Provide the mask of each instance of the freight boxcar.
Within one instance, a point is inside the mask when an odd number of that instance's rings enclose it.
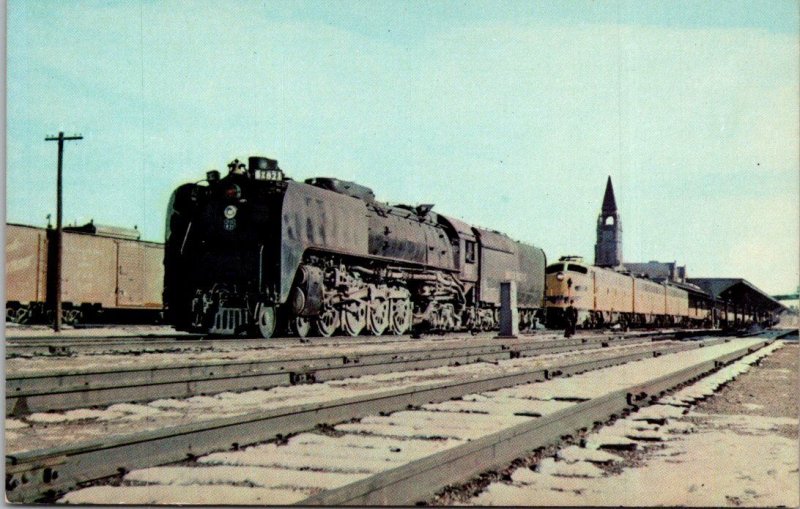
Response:
[[[160,314],[163,273],[163,245],[139,240],[139,231],[90,224],[64,228],[62,255],[62,287],[63,319],[68,323],[99,319],[129,321],[152,320]],[[54,259],[55,255],[54,230],[9,224],[6,229],[7,319],[21,323],[36,321],[51,320],[55,299]]]

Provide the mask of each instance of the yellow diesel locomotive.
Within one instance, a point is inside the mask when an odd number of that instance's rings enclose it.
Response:
[[[708,307],[690,297],[689,292],[674,285],[661,283],[608,269],[585,264],[581,257],[565,256],[545,269],[545,302],[547,327],[556,328],[566,326],[567,310],[571,305],[577,312],[577,325],[586,328],[609,326],[618,324],[623,327],[634,326],[683,326],[698,325],[709,320],[710,314]]]

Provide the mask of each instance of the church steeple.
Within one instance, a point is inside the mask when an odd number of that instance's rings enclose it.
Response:
[[[622,229],[616,205],[611,177],[609,175],[597,226],[597,242],[595,248],[595,265],[603,267],[616,267],[622,265]]]
[[[607,182],[605,193],[603,200],[602,207],[602,214],[617,214],[617,209],[611,177],[609,175]]]

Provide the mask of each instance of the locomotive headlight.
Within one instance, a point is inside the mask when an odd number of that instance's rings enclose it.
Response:
[[[558,274],[557,272],[556,279],[559,281],[563,281],[565,276],[564,273],[560,272]]]
[[[225,218],[229,219],[233,219],[236,215],[238,211],[237,207],[234,205],[228,205],[224,210],[224,214]]]

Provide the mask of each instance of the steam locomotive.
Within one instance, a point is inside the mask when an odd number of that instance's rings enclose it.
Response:
[[[198,183],[181,185],[173,192],[168,206],[165,244],[164,305],[165,319],[178,329],[228,335],[250,332],[268,338],[282,328],[302,337],[314,333],[327,337],[335,333],[402,334],[414,330],[487,330],[497,327],[500,281],[515,281],[521,328],[531,327],[542,320],[546,258],[542,249],[516,241],[501,233],[478,228],[431,210],[433,205],[389,205],[376,201],[373,190],[355,183],[327,177],[312,178],[300,183],[286,177],[275,160],[251,156],[246,165],[234,159],[226,176],[212,170]]]

